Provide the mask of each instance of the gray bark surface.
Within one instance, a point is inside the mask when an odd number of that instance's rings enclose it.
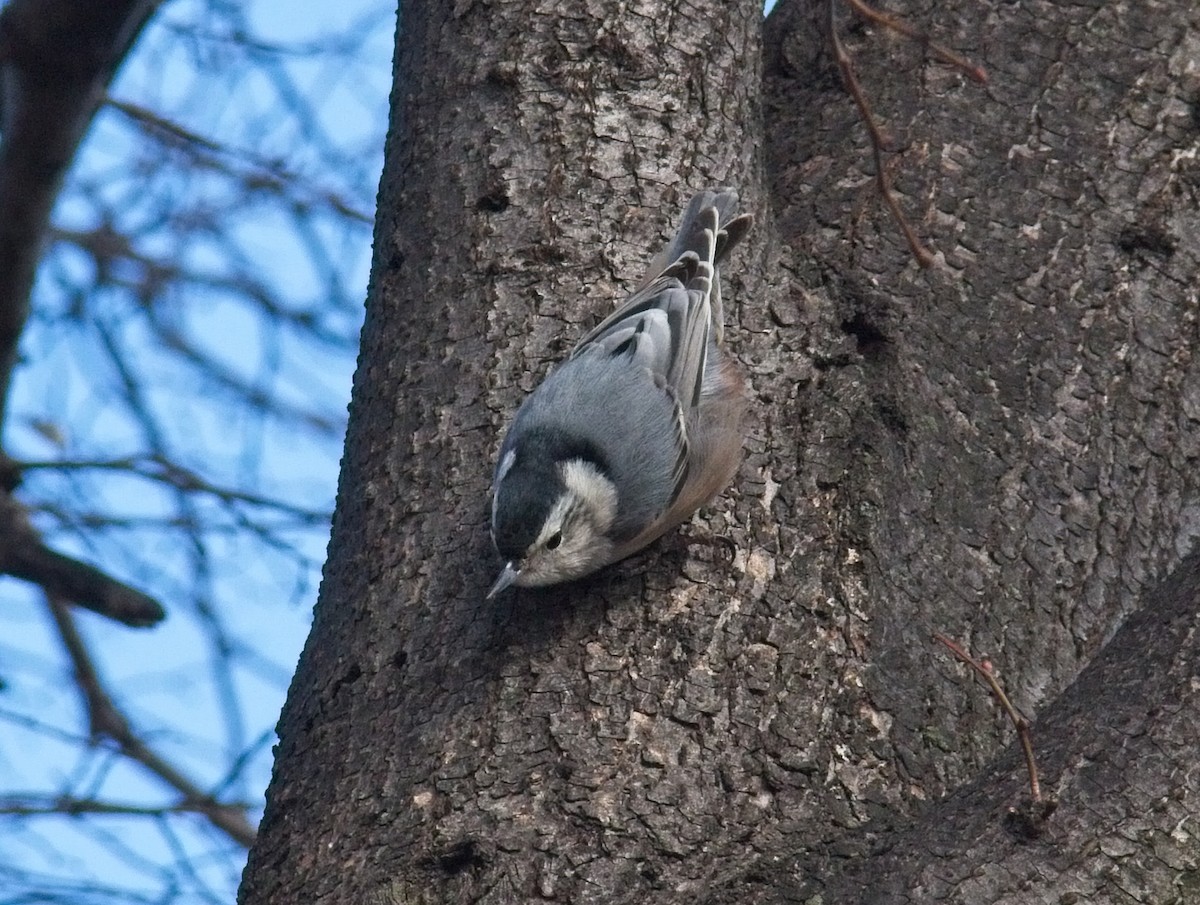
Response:
[[[972,902],[1188,902],[1197,882],[1196,562],[1182,563],[1200,531],[1199,279],[1200,13],[1171,2],[954,3],[898,10],[991,73],[982,89],[880,29],[843,31],[896,153],[886,159],[904,206],[938,253],[935,268],[917,268],[876,193],[865,132],[822,44],[816,7],[783,3],[763,29],[756,4],[579,3],[405,3],[398,43],[392,134],[381,192],[375,263],[330,556],[314,626],[285,710],[266,817],[242,887],[242,902]],[[491,459],[506,419],[549,367],[633,285],[694,189],[734,182],[760,223],[726,269],[727,336],[756,394],[746,460],[729,494],[644,554],[577,585],[483,602],[496,566],[486,531]],[[1046,784],[1063,802],[1038,841],[1013,838],[1002,816],[1028,795],[1009,729],[985,691],[929,639],[943,631],[990,660],[1017,705],[1032,716]]]

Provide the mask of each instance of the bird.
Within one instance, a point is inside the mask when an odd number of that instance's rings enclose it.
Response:
[[[492,483],[491,535],[504,566],[487,595],[489,600],[512,585],[532,587],[571,581],[633,554],[688,518],[728,486],[741,462],[742,423],[748,400],[742,368],[725,352],[718,265],[753,225],[753,214],[737,214],[739,195],[731,187],[698,192],[689,202],[673,239],[657,254],[636,291],[580,340],[571,353],[521,404],[500,446]]]

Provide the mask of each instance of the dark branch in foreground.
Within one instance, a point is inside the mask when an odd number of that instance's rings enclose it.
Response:
[[[9,495],[0,492],[0,572],[39,585],[49,595],[83,607],[130,626],[141,627],[152,625],[162,620],[166,614],[160,603],[142,592],[119,581],[93,566],[51,549],[44,544],[34,527],[29,523],[23,507]]]
[[[17,348],[29,311],[29,298],[51,211],[65,173],[104,96],[103,90],[159,3],[155,0],[111,0],[101,3],[80,3],[75,0],[12,0],[0,9],[0,80],[5,86],[3,107],[0,111],[0,264],[0,423],[3,423],[8,386],[17,358]]]

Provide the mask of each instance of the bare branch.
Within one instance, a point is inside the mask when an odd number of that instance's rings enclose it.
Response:
[[[876,182],[881,196],[903,234],[912,254],[921,267],[931,267],[934,257],[917,236],[906,216],[901,209],[890,184],[884,164],[882,150],[886,143],[854,68],[852,58],[840,39],[833,17],[834,0],[829,0],[829,34],[833,52],[845,85],[856,105],[869,135],[875,167]]]
[[[47,547],[27,518],[24,508],[7,493],[0,493],[0,572],[37,584],[50,594],[130,626],[143,627],[155,624],[164,618],[165,612],[161,604],[146,594],[119,581],[95,567]]]
[[[64,174],[102,98],[103,89],[159,3],[155,0],[114,0],[102,3],[79,3],[72,0],[12,0],[0,10],[0,76],[5,86],[4,106],[0,111],[0,242],[0,423],[3,423],[8,384],[17,359],[17,346],[29,312],[29,297],[49,217]]]
[[[841,41],[834,19],[835,0],[827,0],[828,28],[829,40],[844,84],[858,108],[862,120],[868,131],[874,161],[877,186],[881,196],[903,234],[910,251],[920,266],[929,267],[934,263],[933,255],[917,236],[894,193],[884,165],[883,150],[888,143],[880,127],[855,71],[852,56]],[[989,79],[984,69],[932,40],[930,36],[901,19],[873,8],[861,0],[845,0],[848,6],[865,19],[888,29],[920,45],[935,58],[959,70],[972,80],[986,84]]]
[[[1018,817],[1025,831],[1031,835],[1039,835],[1043,822],[1049,818],[1057,807],[1057,801],[1054,797],[1044,798],[1042,794],[1034,754],[1029,720],[1015,707],[1001,685],[990,663],[974,658],[959,644],[941,633],[934,633],[933,637],[947,648],[955,657],[975,671],[987,684],[991,693],[1016,729],[1024,755],[1030,783],[1031,807],[1025,811],[1011,810],[1010,817]]]
[[[328,520],[331,516],[330,511],[307,509],[265,496],[233,488],[216,485],[186,467],[169,462],[156,455],[133,455],[109,459],[85,460],[54,460],[13,462],[13,466],[22,472],[34,470],[76,470],[89,469],[127,472],[180,490],[207,494],[226,502],[238,502],[278,511],[302,521],[311,522]]]
[[[147,806],[68,796],[49,798],[39,795],[10,794],[0,799],[0,815],[19,816],[40,816],[57,815],[78,816],[90,814],[149,816],[164,816],[183,813],[194,813],[207,814],[206,807],[201,803],[185,800],[173,805]],[[247,810],[251,806],[246,803],[237,804],[229,803],[227,807]]]
[[[84,699],[93,737],[109,739],[115,743],[122,754],[140,764],[182,795],[183,801],[189,808],[202,814],[237,843],[247,848],[254,842],[255,830],[245,816],[243,806],[220,802],[202,790],[138,737],[127,719],[104,688],[92,658],[68,608],[52,597],[47,596],[48,605],[63,645],[72,663],[79,689]]]
[[[296,204],[299,197],[305,197],[311,205],[322,204],[343,217],[369,225],[373,219],[370,214],[336,193],[310,186],[299,174],[287,171],[281,161],[264,159],[249,150],[227,147],[202,136],[140,105],[109,96],[107,104],[142,126],[149,134],[187,150],[210,165],[215,165],[217,160],[249,168],[250,172],[241,175],[247,185],[272,188],[288,198],[290,203]]]
[[[111,857],[159,889],[155,901],[228,902],[242,862],[269,763],[274,721],[311,603],[329,527],[334,469],[345,424],[345,400],[361,319],[374,196],[382,154],[393,10],[365,4],[304,23],[310,42],[274,42],[256,10],[227,0],[160,9],[114,83],[86,76],[113,34],[82,19],[106,20],[122,9],[156,10],[157,1],[73,4],[60,0],[0,0],[0,81],[7,106],[0,114],[0,170],[19,149],[44,183],[0,172],[13,197],[0,194],[0,290],[18,280],[22,268],[7,266],[8,242],[26,253],[29,273],[42,255],[35,287],[8,323],[9,350],[20,340],[20,375],[0,374],[0,388],[13,384],[0,416],[5,429],[0,461],[0,568],[38,583],[60,606],[75,600],[136,625],[162,618],[157,600],[170,601],[173,625],[144,664],[132,652],[148,642],[66,611],[62,645],[93,693],[46,700],[19,691],[62,686],[64,655],[26,606],[4,606],[4,681],[16,692],[0,715],[10,738],[0,757],[14,765],[4,831],[33,850],[0,858],[0,888],[28,867],[30,899]],[[77,86],[79,134],[91,127],[77,165],[69,168],[75,145],[29,139],[72,124],[54,97]],[[205,745],[212,758],[194,767],[178,738]],[[197,711],[161,699],[202,688]],[[182,656],[156,659],[159,644],[183,644]],[[112,656],[113,673],[85,669],[89,653],[100,667]],[[268,607],[278,607],[270,633],[260,630]],[[60,900],[97,902],[103,895],[90,891]],[[9,582],[13,599],[28,597],[20,582]],[[87,650],[68,643],[76,624]]]
[[[931,55],[940,61],[960,70],[964,75],[981,84],[986,84],[989,79],[983,67],[973,63],[964,57],[933,41],[930,35],[921,31],[900,18],[875,9],[861,0],[844,0],[848,5],[863,18],[882,26],[920,45]]]

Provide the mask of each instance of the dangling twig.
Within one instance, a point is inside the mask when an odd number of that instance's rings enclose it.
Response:
[[[988,81],[988,76],[983,67],[973,63],[964,57],[937,43],[927,34],[901,19],[867,5],[863,0],[844,0],[848,5],[861,16],[869,21],[886,28],[924,47],[929,54],[944,63],[958,69],[969,78],[978,83],[985,85]]]
[[[1000,683],[989,662],[978,660],[970,655],[961,645],[944,635],[935,632],[933,638],[942,644],[958,659],[973,669],[987,684],[992,694],[1015,728],[1024,753],[1030,784],[1031,807],[1024,810],[1011,809],[1009,815],[1019,826],[1024,833],[1031,836],[1039,835],[1045,822],[1057,808],[1058,802],[1054,796],[1043,796],[1035,760],[1029,721],[1012,703]]]
[[[875,166],[877,185],[881,196],[903,234],[912,254],[921,267],[930,267],[934,260],[933,255],[917,236],[893,191],[884,166],[883,151],[886,141],[854,69],[853,58],[842,43],[837,31],[834,13],[834,0],[829,0],[827,7],[830,43],[844,83],[856,105],[869,134]],[[921,45],[934,57],[962,71],[968,78],[981,83],[987,83],[987,73],[979,66],[933,41],[927,34],[898,18],[875,9],[860,0],[846,0],[847,4],[865,19],[889,29]]]

